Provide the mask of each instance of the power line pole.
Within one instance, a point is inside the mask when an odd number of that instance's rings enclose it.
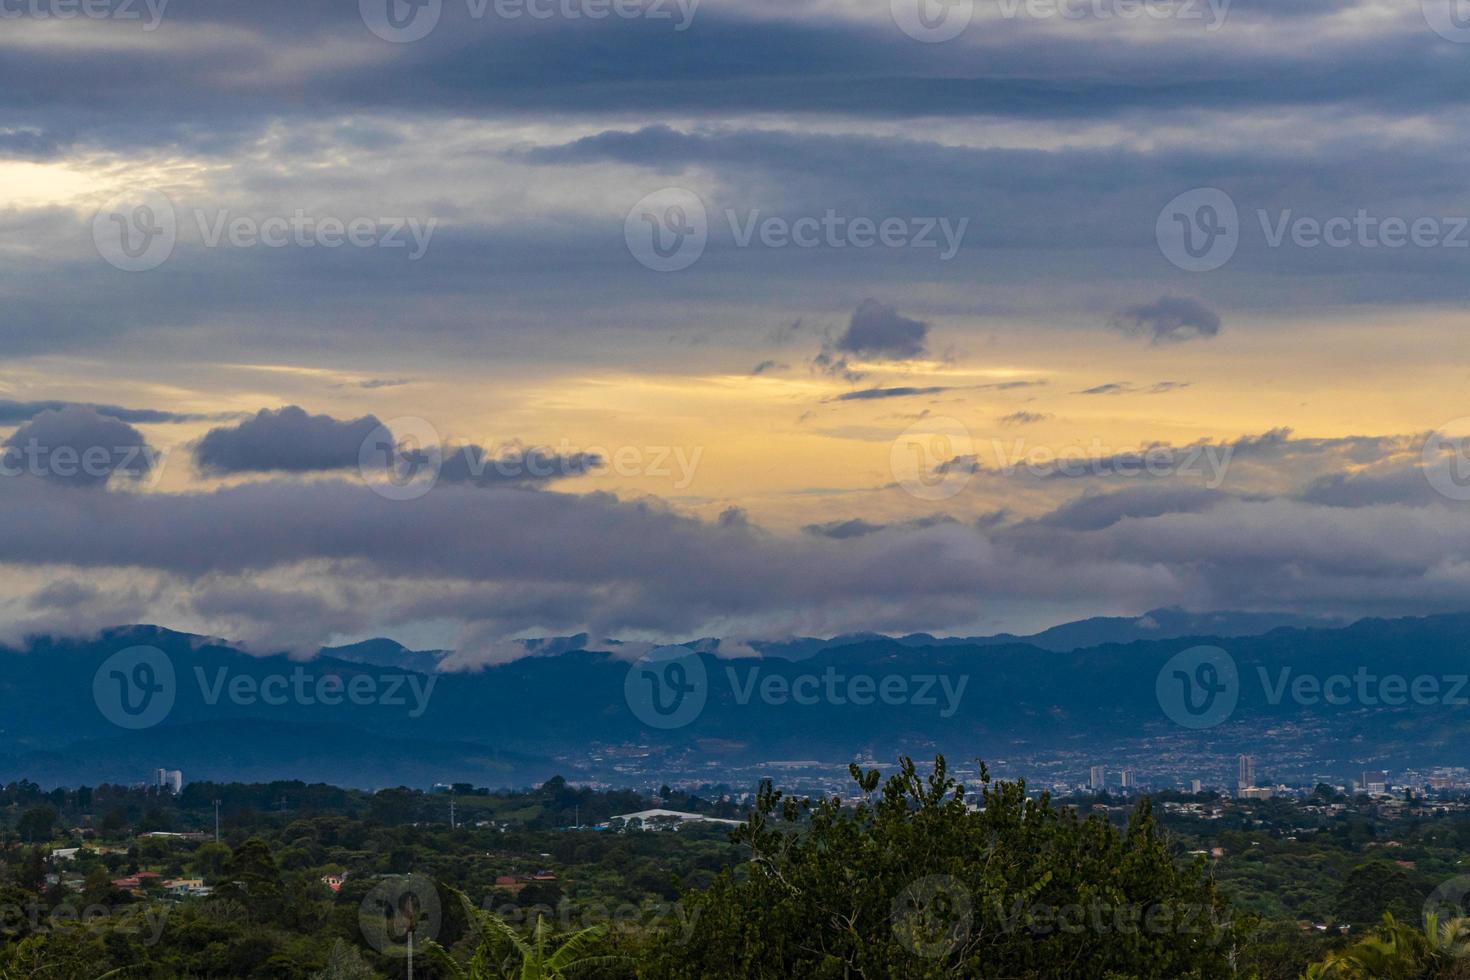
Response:
[[[215,842],[220,843],[220,810],[221,800],[215,799],[213,802],[215,813]]]
[[[456,805],[455,801],[451,798],[449,805],[450,819],[451,829],[456,829],[456,820],[455,811]]]

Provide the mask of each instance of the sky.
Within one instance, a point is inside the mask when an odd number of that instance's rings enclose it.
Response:
[[[1451,2],[1120,0],[463,0],[5,0],[0,5],[0,444],[0,639],[148,621],[273,652],[381,635],[491,661],[519,654],[518,637],[580,633],[642,641],[888,632],[984,633],[1168,606],[1349,616],[1427,614],[1470,606],[1469,432],[1470,210],[1466,171],[1470,23]]]

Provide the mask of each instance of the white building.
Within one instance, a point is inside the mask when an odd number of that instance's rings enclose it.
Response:
[[[181,792],[183,783],[182,771],[178,770],[166,770],[162,768],[155,770],[155,787],[165,789],[176,795]]]

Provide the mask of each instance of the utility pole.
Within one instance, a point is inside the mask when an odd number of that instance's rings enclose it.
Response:
[[[451,829],[456,829],[456,822],[455,811],[456,805],[455,801],[451,798],[449,805]]]
[[[215,799],[213,802],[215,813],[215,842],[220,843],[220,810],[221,800]]]

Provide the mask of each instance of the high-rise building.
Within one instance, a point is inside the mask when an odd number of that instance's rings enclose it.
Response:
[[[1389,774],[1385,770],[1363,771],[1361,785],[1365,793],[1372,794],[1386,794],[1389,783]]]
[[[1203,789],[1202,781],[1198,779],[1193,779],[1191,782],[1191,792],[1195,794],[1201,793]]]
[[[1089,784],[1089,788],[1094,791],[1101,791],[1105,788],[1106,780],[1106,770],[1104,766],[1092,766],[1090,769]]]
[[[165,789],[176,795],[181,792],[183,783],[181,770],[166,770],[162,768],[155,770],[155,787]]]
[[[1123,789],[1128,790],[1136,788],[1136,784],[1133,770],[1129,769],[1123,769],[1120,775],[1121,779],[1121,785]]]
[[[1243,791],[1255,787],[1255,760],[1253,756],[1243,754],[1238,756],[1238,778],[1237,782],[1238,790]]]

